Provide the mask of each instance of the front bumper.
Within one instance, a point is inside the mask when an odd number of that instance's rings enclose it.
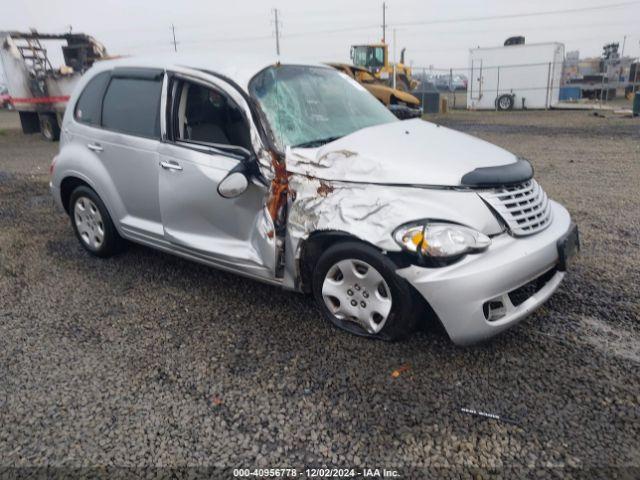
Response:
[[[558,242],[571,228],[570,216],[566,209],[556,202],[551,201],[553,219],[551,225],[543,231],[528,237],[515,238],[505,233],[493,238],[491,246],[485,251],[467,256],[451,266],[439,268],[428,268],[412,266],[397,270],[398,275],[406,279],[428,302],[438,316],[452,341],[460,345],[470,344],[489,338],[514,325],[544,303],[558,287],[565,275],[564,271],[557,270],[540,289],[522,303],[515,306],[509,299],[509,293],[554,269],[559,264]],[[483,308],[486,303],[495,300],[504,303],[504,317],[489,322]]]

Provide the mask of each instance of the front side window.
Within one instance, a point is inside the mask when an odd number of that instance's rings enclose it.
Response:
[[[384,66],[384,49],[381,47],[375,47],[373,53],[372,66],[376,67],[380,67]]]
[[[110,82],[103,101],[102,124],[104,128],[132,135],[154,138],[160,138],[160,102],[162,83],[161,79],[131,78],[113,77]]]
[[[265,114],[280,147],[289,146],[296,147],[316,147],[366,127],[397,121],[396,117],[358,83],[347,76],[331,68],[308,66],[285,65],[266,68],[253,78],[249,86],[250,94],[257,100]]]
[[[103,93],[111,74],[109,71],[100,73],[91,79],[85,87],[76,104],[74,115],[77,121],[91,125],[100,125],[101,108]]]
[[[250,135],[246,121],[239,107],[223,93],[213,88],[187,81],[178,80],[175,89],[176,105],[174,111],[174,136],[176,140],[193,143],[209,145],[242,147],[247,150],[251,150]]]

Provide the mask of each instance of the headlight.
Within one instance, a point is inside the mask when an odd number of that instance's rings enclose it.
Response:
[[[394,234],[395,241],[407,251],[431,257],[452,257],[487,248],[491,243],[491,239],[485,235],[470,228],[458,225],[442,223],[427,223],[423,224],[412,224],[403,226],[397,229]]]

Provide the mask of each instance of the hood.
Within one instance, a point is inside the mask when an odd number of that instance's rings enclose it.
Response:
[[[385,184],[427,186],[462,186],[462,177],[476,170],[491,170],[486,167],[499,167],[518,163],[518,158],[513,154],[499,147],[474,137],[420,119],[404,120],[362,129],[316,149],[292,148],[287,155],[287,171],[326,180],[357,182],[376,184]]]

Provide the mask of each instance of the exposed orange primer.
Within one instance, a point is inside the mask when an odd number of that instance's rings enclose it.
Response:
[[[271,182],[269,198],[267,202],[267,208],[272,220],[276,223],[280,212],[286,202],[288,191],[289,193],[289,185],[288,181],[289,177],[284,161],[280,161],[274,152],[270,152],[271,160],[275,175]]]

